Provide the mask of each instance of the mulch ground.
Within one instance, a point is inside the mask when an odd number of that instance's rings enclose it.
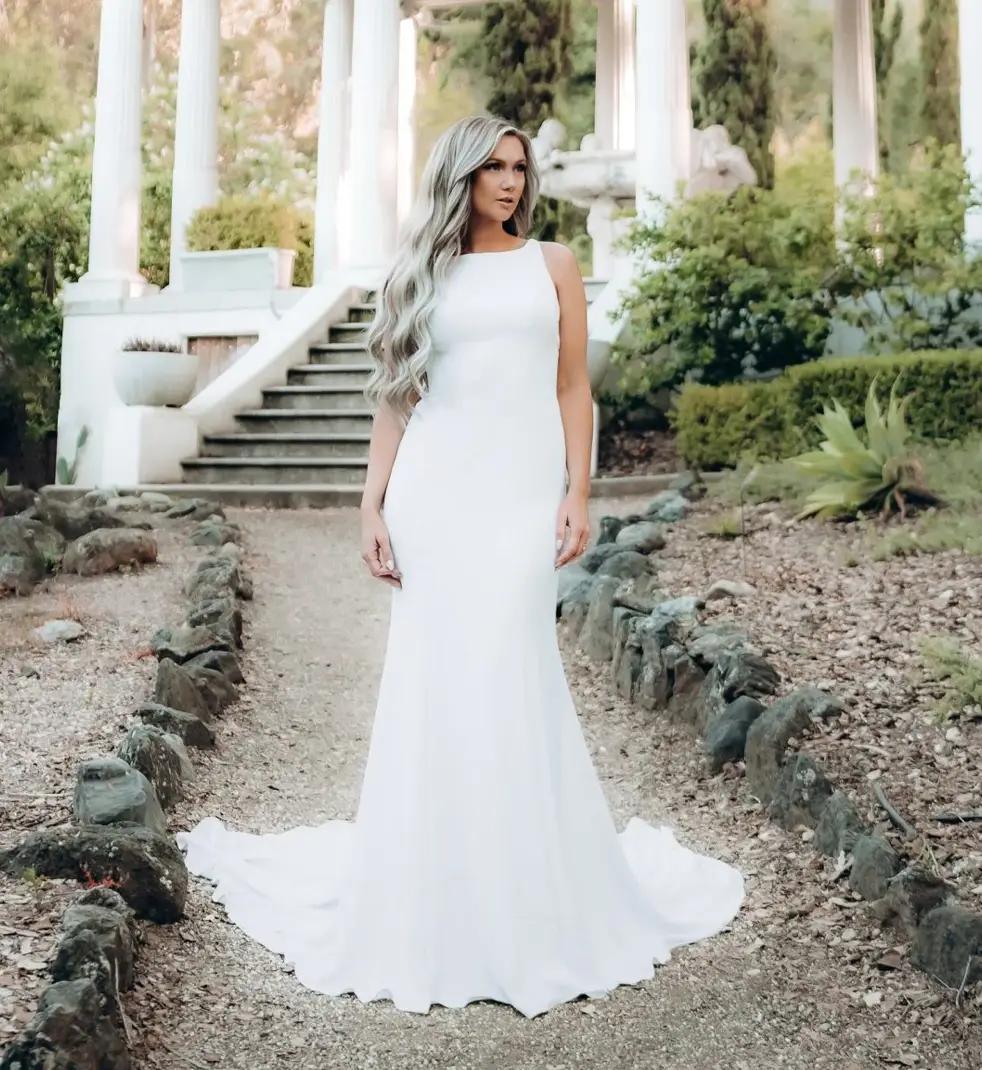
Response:
[[[667,548],[659,554],[666,590],[672,595],[703,594],[715,579],[743,580],[753,585],[757,593],[746,599],[709,602],[705,618],[734,620],[743,628],[782,674],[782,694],[810,683],[830,690],[845,699],[847,711],[799,743],[854,800],[862,816],[908,857],[920,857],[954,882],[969,904],[982,909],[982,820],[947,823],[936,818],[940,813],[982,813],[982,723],[978,709],[967,708],[959,718],[939,719],[935,711],[946,687],[927,677],[918,647],[923,637],[948,636],[977,656],[982,652],[982,559],[957,552],[874,561],[869,548],[877,532],[846,524],[817,521],[793,522],[786,511],[770,503],[745,510],[746,539],[709,537],[703,528],[720,506],[707,499],[669,533]],[[918,835],[909,840],[891,823],[873,791],[875,784]]]

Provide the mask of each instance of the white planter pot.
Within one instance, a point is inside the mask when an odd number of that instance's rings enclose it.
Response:
[[[113,369],[114,382],[118,393],[124,404],[134,406],[182,406],[190,400],[196,383],[198,368],[198,354],[151,351],[120,351],[115,354]]]
[[[296,250],[275,248],[255,248],[249,249],[183,252],[180,257],[182,290],[189,292],[290,288],[292,283]]]

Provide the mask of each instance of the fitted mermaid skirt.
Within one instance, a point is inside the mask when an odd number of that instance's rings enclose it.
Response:
[[[539,243],[531,239],[517,251],[461,256],[447,277],[431,324],[434,348],[427,395],[417,403],[399,446],[382,505],[403,587],[393,588],[384,662],[356,817],[265,834],[240,833],[213,816],[177,836],[191,871],[214,881],[213,899],[224,904],[230,920],[293,965],[298,981],[325,995],[352,993],[364,1002],[386,998],[406,1011],[427,1012],[434,1003],[456,1008],[478,999],[498,1000],[531,1017],[579,995],[600,995],[619,985],[649,978],[675,947],[718,933],[733,919],[744,897],[744,879],[737,868],[681,845],[670,828],[634,817],[618,833],[584,739],[561,661],[556,632],[555,520],[565,489],[565,444],[557,396],[558,301]]]

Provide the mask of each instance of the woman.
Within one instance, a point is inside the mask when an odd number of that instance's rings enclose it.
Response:
[[[555,628],[557,569],[581,555],[587,545],[592,406],[586,366],[586,300],[575,258],[565,246],[527,237],[539,183],[531,146],[524,132],[494,117],[471,117],[455,123],[437,141],[423,174],[419,198],[381,292],[367,344],[376,364],[366,394],[377,403],[361,510],[362,556],[372,575],[393,587],[386,653],[357,817],[260,837],[228,831],[212,817],[179,837],[192,870],[213,878],[231,919],[293,963],[298,981],[327,994],[353,993],[364,1002],[388,997],[401,1009],[426,1013],[434,1003],[457,1008],[480,998],[503,1002],[532,1017],[568,1000],[653,976],[654,962],[668,962],[671,948],[716,933],[732,919],[744,897],[743,878],[737,869],[679,845],[669,826],[653,827],[636,816],[617,834],[582,734],[561,662]]]

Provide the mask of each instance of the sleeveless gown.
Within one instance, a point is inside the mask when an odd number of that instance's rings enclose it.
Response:
[[[229,919],[293,966],[299,982],[328,996],[351,992],[364,1002],[386,998],[406,1011],[427,1012],[434,1003],[456,1008],[479,999],[500,1000],[530,1018],[581,994],[596,995],[652,976],[672,948],[717,933],[734,917],[745,895],[740,870],[680,845],[669,826],[654,827],[635,816],[617,833],[581,730],[561,661],[556,632],[555,517],[565,490],[565,444],[557,391],[559,300],[537,240],[513,250],[462,255],[446,276],[431,323],[434,347],[426,394],[415,406],[397,452],[382,506],[403,588],[393,588],[384,663],[356,818],[258,835],[232,830],[213,816],[177,836],[190,870],[215,882],[212,900],[224,903]]]

